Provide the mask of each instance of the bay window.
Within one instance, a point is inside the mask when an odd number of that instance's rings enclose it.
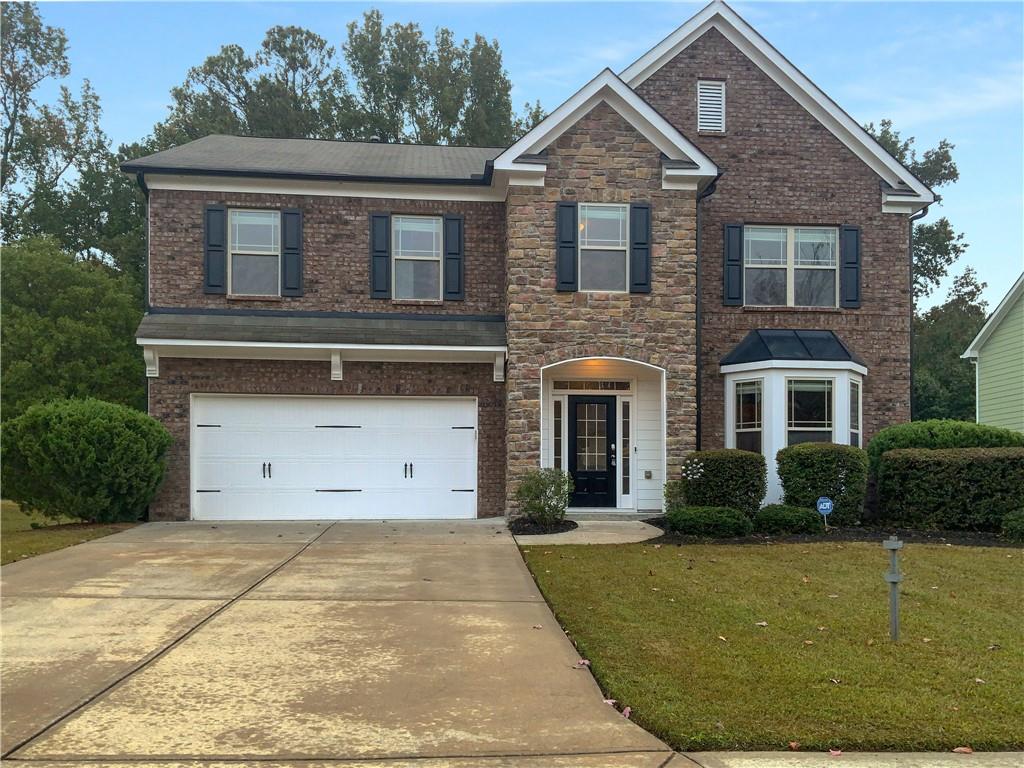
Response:
[[[736,448],[758,453],[762,453],[762,380],[752,380],[750,381],[740,381],[735,384],[735,420],[734,427]]]
[[[856,447],[861,447],[861,387],[859,381],[851,380],[849,393],[850,421],[850,445]]]
[[[838,263],[838,241],[836,228],[809,227],[747,226],[743,228],[744,240],[744,304],[750,306],[788,306],[837,307]]]
[[[625,205],[593,204],[579,204],[579,291],[608,291],[625,292],[628,288],[628,219],[629,207]]]
[[[787,384],[787,446],[807,442],[833,442],[833,383],[831,379],[788,379]]]

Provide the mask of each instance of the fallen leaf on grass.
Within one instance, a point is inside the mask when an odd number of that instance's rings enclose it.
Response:
[[[793,751],[799,750],[800,745],[799,741],[788,741],[788,748]]]
[[[827,631],[827,626],[821,625],[820,625],[816,627],[819,632]]]
[[[933,640],[932,639],[927,637],[923,637],[922,640],[923,643],[929,643]]]
[[[836,678],[830,678],[830,683],[831,681],[833,684],[840,685],[842,681]]]
[[[810,578],[808,576],[804,575],[803,577],[802,575],[802,582],[805,583],[805,584],[810,582]]]
[[[608,705],[614,706],[617,702],[616,700],[612,699],[603,699],[604,703]]]
[[[765,621],[760,621],[755,623],[755,626],[762,627],[767,627],[769,622]]]
[[[975,678],[974,682],[977,684],[984,684],[987,682],[986,681],[980,678]]]
[[[993,644],[988,646],[988,650],[991,651],[999,650],[1002,647],[998,644]]]
[[[837,594],[830,594],[829,593],[828,598],[833,599],[837,598],[840,596]]]
[[[631,707],[627,706],[625,707],[624,707],[621,713],[624,718],[629,719],[631,715]]]
[[[803,641],[804,646],[805,645],[813,645],[814,643],[814,641],[809,639],[807,639]]]
[[[652,546],[655,549],[659,549],[663,546],[660,544],[656,544]]]
[[[868,646],[872,646],[874,645],[874,641],[873,639],[869,639],[866,641],[866,645]]]
[[[577,667],[590,667],[591,664],[589,660],[581,658],[577,662]]]
[[[960,746],[953,749],[952,752],[960,754],[972,754],[974,750],[969,746]]]

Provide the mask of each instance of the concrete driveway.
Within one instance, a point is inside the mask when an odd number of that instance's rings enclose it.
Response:
[[[2,736],[4,757],[38,766],[101,765],[167,767],[184,763],[274,766],[418,766],[516,766],[657,768],[671,759],[669,748],[609,707],[540,596],[502,521],[405,523],[157,523],[3,567]]]

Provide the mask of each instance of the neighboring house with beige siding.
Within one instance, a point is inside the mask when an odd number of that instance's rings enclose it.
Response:
[[[1024,432],[1024,274],[1022,274],[998,306],[962,357],[969,359],[975,364],[976,380],[976,422]]]

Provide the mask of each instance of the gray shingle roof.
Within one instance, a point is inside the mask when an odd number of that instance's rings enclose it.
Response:
[[[136,333],[137,339],[176,339],[220,341],[328,344],[381,344],[467,346],[505,346],[505,322],[501,319],[438,317],[399,315],[394,317],[368,316],[297,316],[276,314],[204,314],[168,313],[156,311],[144,316]]]
[[[490,163],[505,148],[437,146],[300,139],[283,139],[211,135],[192,142],[122,164],[121,169],[126,172],[253,176],[331,180],[400,180],[430,183],[483,183],[489,176]]]
[[[822,330],[790,330],[772,329],[770,330],[753,330],[720,361],[720,365],[730,365],[771,360],[820,361],[848,361],[864,366],[863,361],[847,347],[843,341],[832,331]]]

